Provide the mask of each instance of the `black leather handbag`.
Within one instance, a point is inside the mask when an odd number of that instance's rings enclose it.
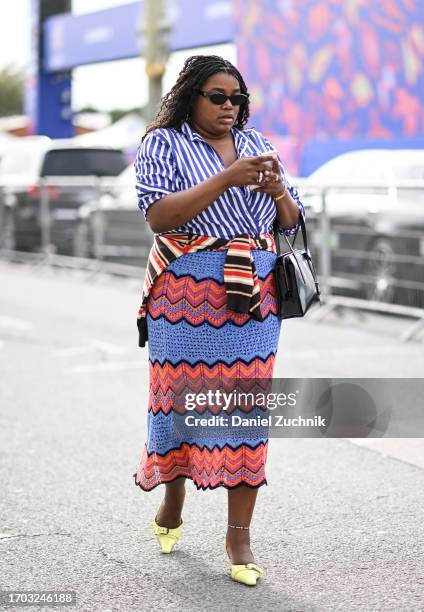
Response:
[[[281,254],[280,241],[280,234],[277,229],[277,221],[274,225],[274,236],[277,254],[275,268],[278,304],[278,318],[283,319],[304,316],[314,302],[320,302],[320,290],[307,241],[306,226],[302,215],[299,210],[299,221],[304,245],[302,249],[292,249],[299,231],[298,227],[291,245],[287,236],[283,234],[288,244],[290,251]]]

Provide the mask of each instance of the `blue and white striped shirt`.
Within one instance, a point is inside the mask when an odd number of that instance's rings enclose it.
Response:
[[[134,163],[136,175],[136,188],[139,206],[146,218],[148,207],[158,200],[173,192],[188,189],[215,175],[226,168],[217,151],[186,123],[182,122],[181,133],[173,128],[158,128],[148,133],[138,149]],[[265,193],[253,192],[246,186],[232,186],[196,216],[182,225],[172,230],[172,232],[187,232],[229,239],[244,232],[253,237],[264,232],[271,232],[276,213],[276,204],[272,196]],[[238,157],[250,157],[275,149],[267,138],[254,128],[241,129],[231,128]],[[288,183],[289,190],[305,220],[305,211],[296,189]],[[278,231],[287,235],[295,234],[296,226]],[[279,156],[280,171],[284,174],[284,168]]]

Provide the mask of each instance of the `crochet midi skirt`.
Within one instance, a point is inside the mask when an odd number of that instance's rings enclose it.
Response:
[[[243,433],[243,428],[213,427],[181,427],[181,416],[176,399],[181,389],[220,386],[232,379],[272,379],[281,325],[281,321],[277,316],[276,286],[273,272],[276,256],[273,252],[260,249],[252,250],[260,285],[262,322],[254,319],[248,314],[234,312],[227,308],[223,272],[226,249],[187,253],[172,261],[156,280],[147,301],[148,348],[149,356],[149,401],[147,415],[147,437],[135,476],[135,484],[148,492],[163,483],[168,483],[180,477],[191,479],[199,490],[214,489],[220,486],[230,489],[242,485],[256,488],[268,483],[265,471],[268,448],[268,431],[265,427],[249,428],[249,435]],[[191,415],[202,417],[197,406]]]

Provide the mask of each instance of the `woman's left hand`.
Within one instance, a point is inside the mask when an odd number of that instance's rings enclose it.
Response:
[[[265,170],[263,174],[263,181],[257,183],[261,186],[252,189],[253,192],[259,192],[266,193],[272,197],[276,197],[281,194],[284,190],[284,184],[277,158],[273,163],[272,170]]]

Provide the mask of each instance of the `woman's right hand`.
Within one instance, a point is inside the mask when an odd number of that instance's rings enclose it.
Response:
[[[261,156],[245,157],[239,158],[223,171],[227,179],[228,186],[243,186],[247,185],[258,184],[259,171],[263,173],[263,177],[267,176],[267,174],[272,168],[272,163],[276,156],[272,154],[259,155]]]

